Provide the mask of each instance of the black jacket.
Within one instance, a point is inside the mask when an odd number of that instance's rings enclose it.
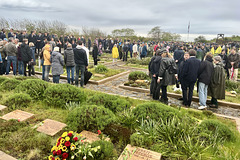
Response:
[[[196,57],[191,57],[184,63],[182,75],[183,76],[182,80],[187,83],[189,84],[191,83],[195,83],[197,80],[198,72],[200,65],[200,60],[196,59]]]
[[[83,65],[88,66],[88,64],[86,52],[81,46],[77,46],[73,51],[74,51],[74,56],[75,64],[78,65]]]
[[[96,59],[98,55],[98,49],[96,45],[94,45],[92,53],[92,57]]]
[[[29,46],[27,44],[23,43],[22,42],[21,49],[21,58],[23,62],[27,62],[31,61],[32,57],[31,51]]]
[[[177,64],[180,64],[184,59],[184,51],[181,49],[179,49],[175,51],[174,54],[174,60],[178,60]]]
[[[201,82],[207,85],[209,85],[211,81],[212,73],[213,75],[214,67],[212,61],[213,61],[212,58],[207,58],[206,60],[201,62],[198,72],[198,82]]]
[[[64,52],[64,61],[66,65],[67,66],[75,66],[74,55],[73,49],[71,48],[67,48]]]
[[[161,56],[156,56],[152,58],[151,61],[152,61],[150,65],[150,71],[152,74],[153,76],[154,74],[158,77],[160,65],[162,58]]]

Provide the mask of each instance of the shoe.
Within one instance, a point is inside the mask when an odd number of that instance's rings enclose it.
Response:
[[[153,96],[153,94],[147,94],[147,96]]]
[[[182,97],[177,99],[180,100],[182,101],[184,99]]]
[[[218,108],[218,106],[214,104],[210,104],[209,107],[212,108]]]
[[[203,110],[207,108],[207,106],[202,106],[198,107],[199,110]]]

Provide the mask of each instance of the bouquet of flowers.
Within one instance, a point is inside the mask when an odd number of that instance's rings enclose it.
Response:
[[[92,154],[92,152],[97,152],[100,148],[100,146],[99,146],[92,148],[90,144],[84,140],[86,139],[86,138],[79,134],[72,131],[68,131],[70,132],[64,132],[61,137],[58,138],[55,146],[53,146],[51,150],[51,155],[47,158],[50,160],[68,160],[73,159],[77,160],[78,159],[85,160],[89,157],[90,157],[94,158]]]

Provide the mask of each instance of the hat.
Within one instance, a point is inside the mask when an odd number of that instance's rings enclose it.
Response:
[[[162,48],[161,50],[160,48],[160,54],[166,53],[167,52],[166,48]]]

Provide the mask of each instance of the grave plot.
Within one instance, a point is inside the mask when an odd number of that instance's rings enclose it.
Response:
[[[44,133],[48,135],[53,136],[60,131],[65,127],[66,127],[66,124],[53,120],[49,119],[48,119],[44,120],[44,121],[43,125],[42,125],[37,128],[37,132],[38,131],[42,133]]]
[[[92,143],[92,142],[100,140],[99,135],[89,131],[85,131],[85,130],[80,133],[83,137],[85,137],[87,142]],[[108,138],[106,138],[106,141],[110,141],[110,139]]]
[[[16,119],[20,121],[24,121],[34,116],[34,114],[33,114],[19,110],[14,110],[16,111],[13,111],[1,117],[1,118],[5,120]]]
[[[0,105],[0,111],[2,111],[7,108],[6,106],[2,105]]]

